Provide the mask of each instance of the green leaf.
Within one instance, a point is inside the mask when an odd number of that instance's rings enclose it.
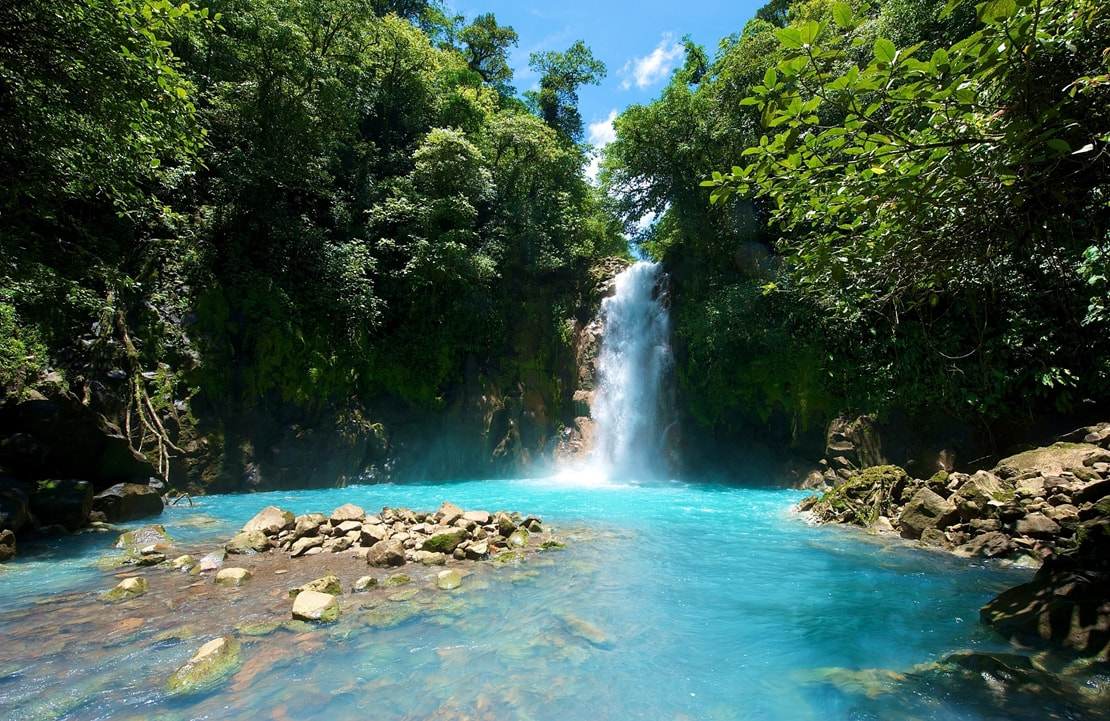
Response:
[[[851,7],[846,2],[837,2],[833,4],[832,11],[834,21],[840,28],[850,29],[854,18],[854,14]]]
[[[805,44],[798,29],[794,27],[788,27],[775,30],[774,33],[776,37],[783,46],[790,49],[800,49]]]
[[[774,87],[777,83],[777,73],[773,67],[768,67],[764,76],[764,85],[769,89]]]
[[[1065,140],[1058,138],[1052,138],[1047,141],[1047,145],[1054,150],[1058,151],[1060,153],[1071,153],[1071,146]]]
[[[884,38],[878,38],[874,44],[874,56],[877,61],[889,63],[895,59],[897,53],[896,48],[892,42]]]
[[[800,37],[805,45],[811,45],[816,39],[822,29],[822,25],[816,21],[810,20],[803,25],[800,30]]]

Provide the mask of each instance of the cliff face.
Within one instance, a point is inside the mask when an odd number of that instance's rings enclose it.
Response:
[[[556,304],[541,298],[529,299],[535,312],[509,331],[511,349],[504,358],[488,359],[469,357],[462,364],[461,378],[443,390],[434,407],[416,407],[393,395],[354,399],[344,404],[309,411],[275,399],[267,399],[246,413],[229,414],[196,402],[190,415],[197,422],[181,426],[177,444],[184,453],[171,464],[170,482],[175,488],[197,492],[229,492],[342,485],[360,479],[382,481],[508,477],[526,475],[589,452],[591,433],[590,411],[600,330],[597,315],[601,299],[610,291],[612,278],[627,266],[627,261],[612,259],[592,269],[568,317],[554,317]]]

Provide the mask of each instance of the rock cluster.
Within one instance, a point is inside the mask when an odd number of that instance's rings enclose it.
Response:
[[[478,511],[466,511],[449,502],[444,502],[436,512],[418,512],[403,508],[384,507],[379,514],[369,515],[359,506],[344,504],[328,515],[311,513],[298,516],[273,506],[265,508],[245,525],[225,546],[228,553],[264,552],[276,549],[295,557],[354,550],[365,557],[369,565],[377,567],[402,566],[409,562],[443,566],[449,557],[458,560],[485,560],[527,545],[529,534],[543,532],[542,520],[532,516],[522,518],[518,513]]]
[[[1007,458],[992,470],[972,474],[939,472],[928,480],[913,479],[898,466],[877,466],[853,473],[823,495],[810,497],[798,505],[820,522],[852,523],[879,531],[899,532],[903,537],[965,557],[1025,559],[1040,568],[1034,581],[1006,591],[981,609],[981,620],[1020,643],[1048,642],[1088,657],[1110,662],[1110,424],[1089,429],[1083,443],[1059,443]]]
[[[808,511],[820,522],[851,523],[880,530],[891,529],[926,546],[946,549],[963,556],[988,557],[1028,557],[1038,563],[1051,554],[1075,547],[1078,537],[1095,525],[1110,523],[1110,451],[1091,444],[1057,444],[1036,455],[1023,454],[1004,461],[991,471],[979,471],[973,474],[939,472],[928,480],[915,479],[896,466],[877,466],[857,472],[821,496],[814,496],[800,503],[799,510]]]

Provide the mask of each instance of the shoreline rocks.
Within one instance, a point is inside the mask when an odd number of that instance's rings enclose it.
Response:
[[[796,507],[818,522],[858,525],[878,534],[895,533],[928,548],[946,551],[962,558],[1000,559],[1040,567],[1035,580],[1004,592],[981,609],[981,621],[1018,643],[1053,646],[1081,656],[1110,662],[1110,453],[1110,427],[1106,433],[1091,431],[1082,443],[1059,443],[1006,458],[990,471],[981,470],[973,474],[939,472],[928,479],[914,479],[898,466],[877,466],[849,473],[823,495],[807,498]]]

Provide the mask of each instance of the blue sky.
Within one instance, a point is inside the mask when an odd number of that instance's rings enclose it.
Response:
[[[519,91],[533,89],[539,78],[527,67],[530,53],[542,51],[565,51],[575,40],[582,39],[607,67],[608,74],[599,87],[585,87],[580,90],[580,110],[590,142],[600,147],[611,138],[611,118],[631,104],[646,103],[657,97],[683,59],[681,40],[687,33],[713,57],[720,39],[741,30],[767,0],[640,0],[636,2],[621,0],[447,0],[448,9],[469,19],[487,12],[494,13],[499,24],[512,26],[520,36],[518,46],[512,49],[511,64],[515,72],[514,84]]]

